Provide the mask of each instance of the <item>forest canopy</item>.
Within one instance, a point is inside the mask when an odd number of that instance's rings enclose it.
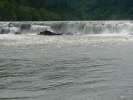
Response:
[[[72,20],[129,20],[133,19],[133,1],[131,0],[79,0],[81,1],[77,0],[0,0],[0,20],[3,21],[60,21],[65,20],[63,21]]]

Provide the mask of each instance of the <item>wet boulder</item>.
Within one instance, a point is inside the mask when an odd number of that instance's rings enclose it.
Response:
[[[20,32],[16,32],[13,34],[22,34]]]
[[[6,34],[10,33],[10,29],[8,28],[2,28],[0,34]]]
[[[42,32],[41,31],[39,35],[64,35],[60,33],[56,33],[46,30]]]

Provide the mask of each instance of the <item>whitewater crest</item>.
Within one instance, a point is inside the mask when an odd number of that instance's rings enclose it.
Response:
[[[108,34],[113,35],[115,34],[120,35],[133,35],[133,21],[46,21],[42,22],[0,22],[0,34],[40,34],[40,32],[49,31],[55,33],[63,34],[68,35],[101,35],[105,34],[104,35]]]

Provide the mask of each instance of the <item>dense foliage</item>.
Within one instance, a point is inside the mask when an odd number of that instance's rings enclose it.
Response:
[[[104,20],[111,20],[109,19],[118,20],[133,19],[133,1],[131,0],[85,0],[87,1],[84,7],[83,6],[84,11],[88,14],[87,19],[91,19],[94,20],[92,19],[97,20],[95,19],[101,20],[99,19]]]
[[[3,21],[11,21],[9,20],[16,21],[16,20],[23,21],[45,21],[56,20],[54,21],[61,20],[116,20],[129,19],[133,19],[133,1],[131,0],[0,0],[0,20]]]

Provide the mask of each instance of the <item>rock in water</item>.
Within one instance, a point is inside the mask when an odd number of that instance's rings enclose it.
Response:
[[[13,34],[22,34],[20,32],[16,32]]]
[[[41,31],[39,35],[64,35],[60,33],[56,33],[46,30],[42,32]]]

